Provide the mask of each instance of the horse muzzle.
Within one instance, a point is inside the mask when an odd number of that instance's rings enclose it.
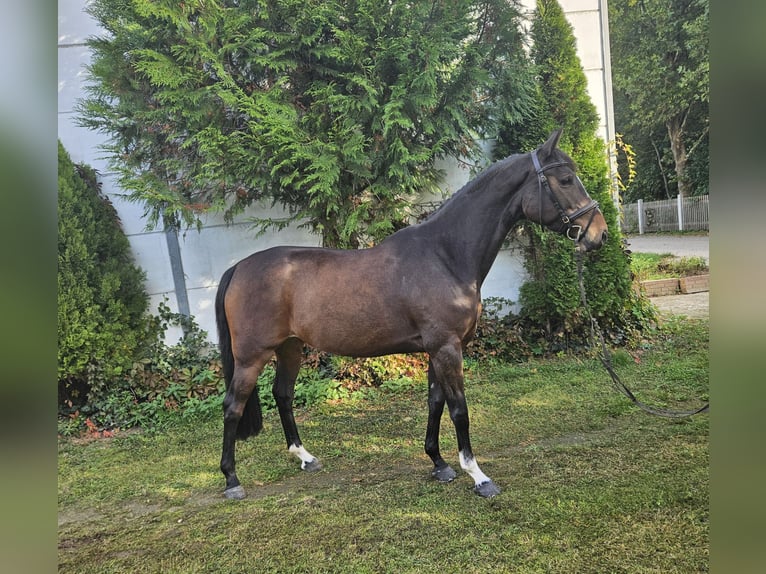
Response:
[[[605,244],[608,238],[608,231],[604,230],[599,237],[594,240],[588,239],[587,237],[583,236],[576,240],[575,241],[576,249],[581,252],[587,252],[599,249]]]
[[[584,227],[579,223],[575,221],[569,223],[566,230],[566,234],[569,239],[573,240],[578,251],[587,252],[601,248],[606,242],[608,238],[608,227],[601,211],[596,207],[588,215],[587,222]]]

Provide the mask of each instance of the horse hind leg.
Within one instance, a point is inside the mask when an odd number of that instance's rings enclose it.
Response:
[[[220,467],[226,479],[225,497],[232,499],[241,499],[245,497],[245,492],[236,474],[235,447],[237,438],[243,439],[260,432],[261,422],[260,405],[256,387],[258,378],[265,364],[270,360],[272,353],[268,351],[263,351],[247,366],[235,364],[232,379],[227,388],[223,403],[224,419],[223,447]]]
[[[309,472],[317,471],[323,469],[320,461],[306,450],[302,444],[297,428],[293,412],[293,405],[295,384],[300,368],[302,359],[303,343],[299,339],[289,338],[276,351],[277,363],[276,374],[272,389],[287,443],[288,451],[297,457],[301,462],[301,468]]]

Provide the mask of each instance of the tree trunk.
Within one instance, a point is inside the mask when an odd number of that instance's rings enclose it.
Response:
[[[662,159],[658,148],[652,136],[650,136],[650,142],[655,152],[656,160],[657,158],[658,169],[662,179],[665,193],[665,199],[672,199],[670,193],[666,172],[664,167],[662,163]]]
[[[680,197],[687,197],[691,195],[691,185],[686,172],[688,157],[684,142],[684,137],[683,122],[681,116],[674,116],[666,122],[671,149],[674,161],[679,193]]]

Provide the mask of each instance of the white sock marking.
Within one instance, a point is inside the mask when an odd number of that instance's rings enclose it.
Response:
[[[474,480],[476,486],[490,481],[490,478],[481,471],[478,464],[474,458],[467,459],[462,451],[459,453],[459,457],[461,468],[467,472]]]
[[[306,465],[316,460],[316,458],[312,455],[302,446],[290,445],[289,449],[288,447],[289,452],[296,456],[301,462],[301,468],[305,469]]]

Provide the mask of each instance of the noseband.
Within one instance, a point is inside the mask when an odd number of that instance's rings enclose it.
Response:
[[[565,212],[549,185],[544,171],[557,167],[570,164],[564,161],[553,162],[542,167],[537,156],[537,150],[532,152],[532,161],[538,177],[538,183],[541,201],[542,199],[542,189],[545,188],[559,214],[560,219],[566,228],[566,236],[577,244],[582,239],[587,232],[592,222],[599,205],[597,201],[591,199],[589,204],[570,213]],[[592,213],[584,229],[580,224],[574,224],[574,220],[589,212],[593,212]],[[574,237],[572,234],[573,230],[576,230]]]

